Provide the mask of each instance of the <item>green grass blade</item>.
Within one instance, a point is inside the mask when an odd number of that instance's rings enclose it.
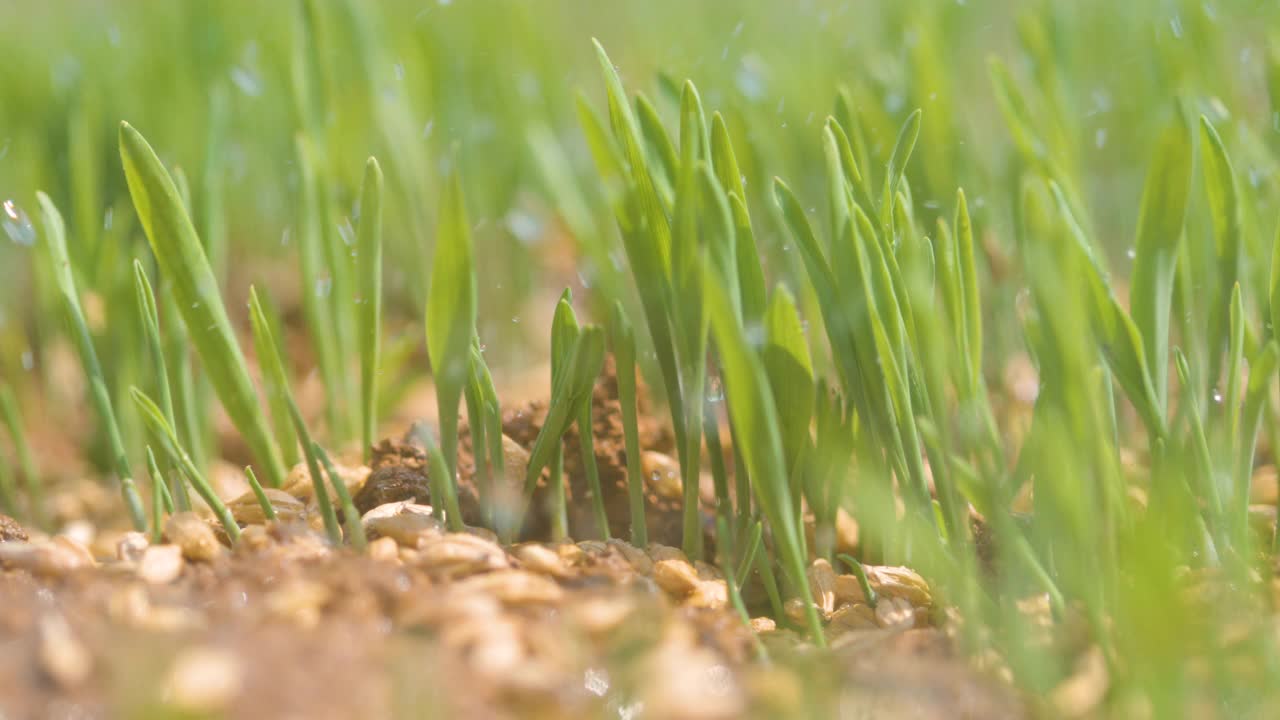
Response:
[[[290,454],[296,457],[296,449],[299,439],[292,423],[289,407],[290,395],[288,376],[269,319],[255,287],[250,286],[250,322],[259,366],[261,371],[265,397],[270,408],[276,438],[280,447],[295,451]]]
[[[634,332],[620,301],[614,301],[609,327],[611,331],[611,345],[614,355],[620,407],[622,418],[627,468],[628,489],[631,524],[631,543],[639,549],[648,545],[644,492],[644,478],[640,460],[641,449],[639,440],[635,359],[636,352]]]
[[[367,542],[363,527],[361,516],[354,505],[349,491],[344,481],[326,452],[316,443],[312,442],[312,451],[319,459],[329,477],[330,483],[333,487],[343,511],[347,535],[353,548],[361,553],[365,549]]]
[[[459,173],[455,167],[450,180],[446,184],[440,206],[435,249],[425,320],[428,353],[437,390],[437,402],[441,436],[441,448],[451,473],[457,470],[457,428],[460,396],[465,385],[470,364],[470,348],[476,320],[476,287],[471,232]],[[456,479],[449,477],[449,485],[456,485]]]
[[[147,445],[145,449],[147,466],[152,482],[152,515],[151,540],[152,544],[158,544],[162,541],[163,533],[163,524],[165,512],[164,491],[166,481],[158,466],[151,446]]]
[[[1238,281],[1243,252],[1242,215],[1235,172],[1222,140],[1213,124],[1205,116],[1200,117],[1200,135],[1203,161],[1204,187],[1209,203],[1215,243],[1214,248],[1218,265],[1215,290],[1209,305],[1210,309],[1207,340],[1210,360],[1209,369],[1211,377],[1216,378],[1223,346],[1227,344],[1229,331],[1223,309],[1229,305],[1231,288]]]
[[[272,521],[277,520],[277,515],[273,505],[270,499],[266,494],[254,471],[251,466],[245,466],[245,473],[246,479],[255,497],[267,520]]]
[[[810,423],[814,409],[814,372],[807,342],[798,309],[794,298],[785,286],[780,285],[775,288],[765,316],[765,345],[762,352],[762,358],[777,412],[786,466],[794,488],[799,476],[802,450],[808,440]]]
[[[171,284],[177,304],[205,369],[225,409],[264,468],[272,485],[280,485],[284,476],[283,465],[253,388],[249,373],[218,291],[217,283],[191,221],[183,207],[170,177],[144,138],[126,122],[120,127],[120,148],[128,184],[134,205],[162,271]]]
[[[48,253],[56,286],[61,295],[62,309],[68,322],[72,341],[76,348],[95,408],[106,432],[115,471],[118,475],[122,494],[135,530],[145,531],[147,518],[131,472],[119,424],[110,397],[103,371],[82,311],[67,250],[65,227],[62,217],[48,196],[43,193],[36,193],[42,209]]]
[[[1130,294],[1131,315],[1143,338],[1145,354],[1158,405],[1162,413],[1167,406],[1169,318],[1178,251],[1190,189],[1192,162],[1192,143],[1189,131],[1180,118],[1163,132],[1158,140],[1155,158],[1149,169],[1142,199],[1135,248],[1134,266]]]
[[[377,378],[380,362],[382,307],[382,197],[383,175],[376,159],[371,156],[366,165],[360,204],[361,211],[356,246],[357,258],[358,286],[356,301],[359,306],[359,341],[361,353],[361,399],[363,455],[366,463],[370,460],[377,424]]]
[[[267,379],[268,391],[275,396],[277,405],[282,405],[293,426],[294,438],[302,447],[319,510],[330,542],[335,545],[341,544],[342,535],[333,506],[326,488],[310,434],[300,411],[289,388],[280,347],[276,342],[271,330],[272,324],[266,314],[255,288],[251,287],[249,304],[251,325],[260,365]]]
[[[195,466],[189,455],[179,444],[175,431],[168,423],[162,412],[152,399],[138,388],[134,387],[130,391],[134,404],[151,436],[174,463],[178,465],[197,492],[210,508],[223,526],[233,544],[238,540],[240,533],[239,527],[226,506],[216,494],[203,475]]]
[[[12,389],[7,383],[0,382],[0,413],[2,417],[18,460],[17,466],[23,477],[30,516],[29,521],[42,528],[47,528],[47,520],[42,478],[31,446],[25,431],[19,406]],[[12,493],[13,489],[10,484],[11,497],[17,498]]]
[[[772,529],[778,546],[782,566],[792,586],[798,590],[807,610],[806,615],[813,642],[821,647],[826,643],[805,574],[806,553],[798,513],[786,482],[785,463],[777,413],[764,368],[733,313],[725,290],[709,268],[706,275],[711,324],[721,356],[731,419],[745,445],[743,454],[754,482],[753,490]]]

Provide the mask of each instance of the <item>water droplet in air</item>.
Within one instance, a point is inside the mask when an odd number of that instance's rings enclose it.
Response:
[[[105,210],[103,225],[104,230],[109,231],[111,230],[113,223],[113,208],[109,207]]]
[[[355,232],[349,219],[344,218],[342,222],[338,224],[338,231],[341,238],[346,246],[354,246],[356,239]]]
[[[333,281],[331,277],[325,276],[316,280],[315,285],[315,292],[317,297],[326,298],[329,296],[332,290]]]
[[[722,383],[718,376],[709,377],[706,401],[713,404],[721,402],[724,398],[724,393]]]
[[[403,80],[405,75],[405,69],[403,63],[397,62],[394,67],[396,78],[399,80]]]
[[[24,210],[12,200],[7,200],[2,204],[3,211],[0,215],[4,231],[14,243],[28,247],[34,244],[36,235],[34,227]]]
[[[1180,39],[1183,37],[1183,29],[1180,17],[1179,15],[1175,15],[1170,21],[1170,28],[1175,38]]]
[[[1212,394],[1212,398],[1215,403],[1220,404],[1223,402],[1223,395],[1221,391],[1215,388]]]
[[[1104,147],[1107,141],[1107,130],[1104,128],[1100,128],[1095,131],[1095,137],[1094,139],[1096,148],[1100,149]]]
[[[434,124],[434,120],[428,120],[424,126],[422,131],[421,136],[424,140],[429,138],[432,132]]]
[[[255,97],[259,96],[262,92],[262,84],[260,78],[252,70],[239,66],[231,68],[231,79],[238,89],[248,96]]]
[[[1132,260],[1136,258],[1136,248],[1131,247],[1126,250],[1126,255],[1128,259]]]
[[[21,362],[22,366],[25,371],[31,371],[34,366],[34,360],[32,351],[28,349],[21,353]]]
[[[520,320],[519,316],[513,316],[510,321],[514,324],[519,324]]]

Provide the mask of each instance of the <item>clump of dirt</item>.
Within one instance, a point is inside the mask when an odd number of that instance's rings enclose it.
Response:
[[[0,542],[15,541],[24,541],[29,539],[27,533],[17,521],[6,515],[0,513]]]

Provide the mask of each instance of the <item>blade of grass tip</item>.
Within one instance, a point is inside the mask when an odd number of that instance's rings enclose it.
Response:
[[[145,448],[147,467],[152,480],[152,525],[151,540],[153,544],[158,544],[162,541],[165,510],[165,504],[163,498],[166,481],[164,476],[160,471],[151,447],[148,444]]]
[[[245,473],[246,479],[255,497],[267,520],[272,521],[277,520],[277,515],[273,505],[270,499],[266,494],[253,469],[252,466],[245,466]]]
[[[127,183],[138,215],[162,271],[169,280],[176,301],[207,375],[229,416],[267,472],[268,480],[277,487],[284,479],[283,464],[256,396],[248,370],[218,290],[217,282],[196,232],[178,196],[172,180],[146,140],[126,122],[120,125],[120,147]]]
[[[270,320],[255,287],[250,286],[250,324],[266,398],[271,411],[273,428],[280,448],[296,448],[299,440],[289,409],[289,398],[290,392],[287,375]]]
[[[0,410],[18,460],[18,467],[22,475],[32,522],[38,527],[45,528],[48,520],[44,500],[43,482],[31,447],[26,434],[19,406],[12,389],[7,383],[0,382]]]
[[[1149,169],[1141,203],[1134,254],[1134,268],[1131,280],[1130,313],[1143,338],[1146,358],[1161,413],[1167,408],[1169,319],[1177,257],[1191,184],[1192,160],[1192,142],[1189,130],[1180,117],[1158,138],[1155,157]]]
[[[961,188],[957,192],[957,202],[954,223],[954,247],[959,277],[960,295],[963,301],[962,307],[964,347],[967,352],[967,364],[970,377],[970,393],[975,397],[979,396],[983,383],[983,347],[982,308],[975,259],[975,246],[971,221],[964,192]]]
[[[881,230],[884,238],[893,238],[893,205],[899,190],[907,164],[914,149],[920,130],[922,113],[921,109],[916,109],[908,117],[899,132],[894,147],[887,164],[880,210]]]
[[[1210,208],[1215,243],[1214,248],[1218,265],[1216,291],[1208,306],[1217,309],[1209,314],[1208,340],[1211,361],[1208,370],[1215,381],[1220,367],[1221,349],[1226,342],[1228,331],[1221,309],[1229,303],[1230,289],[1239,279],[1243,248],[1242,217],[1235,172],[1222,140],[1212,123],[1205,117],[1200,116],[1200,134],[1203,162],[1203,181]]]
[[[813,642],[820,647],[825,645],[825,639],[805,571],[806,550],[798,514],[787,485],[782,443],[778,427],[778,417],[762,362],[752,349],[713,270],[707,267],[704,273],[711,324],[721,355],[732,423],[740,429],[739,436],[745,443],[744,456],[754,482],[753,490],[772,529],[781,555],[781,565],[792,587],[800,593]]]
[[[337,517],[324,482],[320,467],[308,429],[289,387],[280,350],[271,331],[271,326],[255,288],[251,286],[249,304],[251,328],[258,357],[268,391],[276,393],[292,424],[295,438],[302,448],[319,511],[324,522],[327,537],[334,546],[341,545],[342,536]]]
[[[878,595],[870,584],[866,574],[865,569],[861,562],[849,555],[845,554],[840,554],[836,557],[848,566],[857,579],[867,601],[868,606],[875,610],[878,602]]]
[[[360,202],[361,212],[357,234],[358,279],[357,302],[359,306],[359,340],[361,351],[361,397],[363,458],[367,464],[370,460],[377,427],[377,377],[380,359],[382,300],[382,198],[383,174],[376,159],[372,157],[367,160]]]
[[[312,445],[312,452],[318,457],[326,472],[337,497],[342,508],[348,537],[353,548],[362,553],[367,544],[361,517],[354,504],[347,486],[326,452],[313,440]]]
[[[644,493],[644,478],[640,460],[641,451],[638,428],[637,393],[635,369],[635,342],[634,331],[620,301],[615,300],[612,309],[610,328],[624,434],[631,522],[631,541],[634,546],[643,549],[648,545],[648,539]]]
[[[567,380],[564,376],[571,352],[580,329],[571,304],[572,294],[570,289],[566,288],[557,304],[553,317],[551,339],[551,378],[552,388],[567,387]],[[563,475],[563,442],[556,440],[553,451],[548,479],[552,537],[556,540],[564,540],[569,534],[565,482]],[[553,402],[566,402],[563,398],[557,399],[553,397]]]
[[[63,307],[83,371],[89,384],[90,394],[97,412],[106,432],[115,470],[121,484],[121,492],[135,530],[145,531],[147,520],[143,505],[130,469],[123,440],[102,369],[81,308],[66,244],[65,226],[62,217],[53,203],[44,193],[38,192],[37,197],[42,209],[47,241],[47,247],[55,281],[62,298]]]
[[[174,408],[165,359],[162,347],[157,307],[154,293],[148,277],[140,261],[135,258],[133,262],[134,284],[138,312],[154,367],[159,397],[159,404],[170,424],[176,427]]]
[[[451,490],[451,496],[456,496],[457,432],[460,399],[470,365],[470,347],[476,324],[476,292],[471,233],[456,157],[451,177],[446,183],[440,204],[435,253],[425,314],[427,349],[436,386],[441,449],[451,473],[447,483]]]
[[[226,506],[214,491],[200,471],[196,468],[189,455],[180,445],[174,431],[155,402],[141,390],[133,386],[130,391],[134,404],[151,436],[161,447],[172,461],[180,467],[197,492],[210,508],[223,526],[233,544],[239,539],[240,532],[239,527]]]

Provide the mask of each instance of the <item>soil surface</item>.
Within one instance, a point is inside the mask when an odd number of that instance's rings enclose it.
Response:
[[[304,468],[295,468],[285,488],[268,491],[282,519],[266,524],[251,497],[228,498],[243,534],[235,549],[203,514],[171,516],[160,539],[71,523],[72,531],[49,537],[0,515],[0,718],[99,718],[114,717],[361,718],[438,717],[730,718],[745,717],[1010,718],[1026,716],[1024,704],[1004,683],[963,660],[926,581],[906,568],[867,566],[878,601],[869,601],[857,580],[816,559],[808,578],[825,623],[830,649],[816,650],[791,628],[790,617],[771,618],[753,601],[749,621],[732,609],[723,577],[713,565],[689,561],[679,550],[680,500],[669,496],[670,432],[642,408],[641,438],[646,454],[646,511],[652,544],[643,550],[603,536],[594,523],[576,428],[564,444],[570,534],[581,541],[552,542],[545,504],[549,475],[545,473],[518,544],[502,545],[483,528],[469,437],[464,428],[459,457],[459,500],[467,532],[449,533],[432,513],[426,455],[412,434],[377,444],[370,467],[342,468],[371,543],[363,553],[325,543]],[[611,371],[593,396],[593,446],[613,538],[630,537],[626,460],[615,380]],[[503,424],[512,463],[531,447],[547,409],[537,402],[506,411]]]

